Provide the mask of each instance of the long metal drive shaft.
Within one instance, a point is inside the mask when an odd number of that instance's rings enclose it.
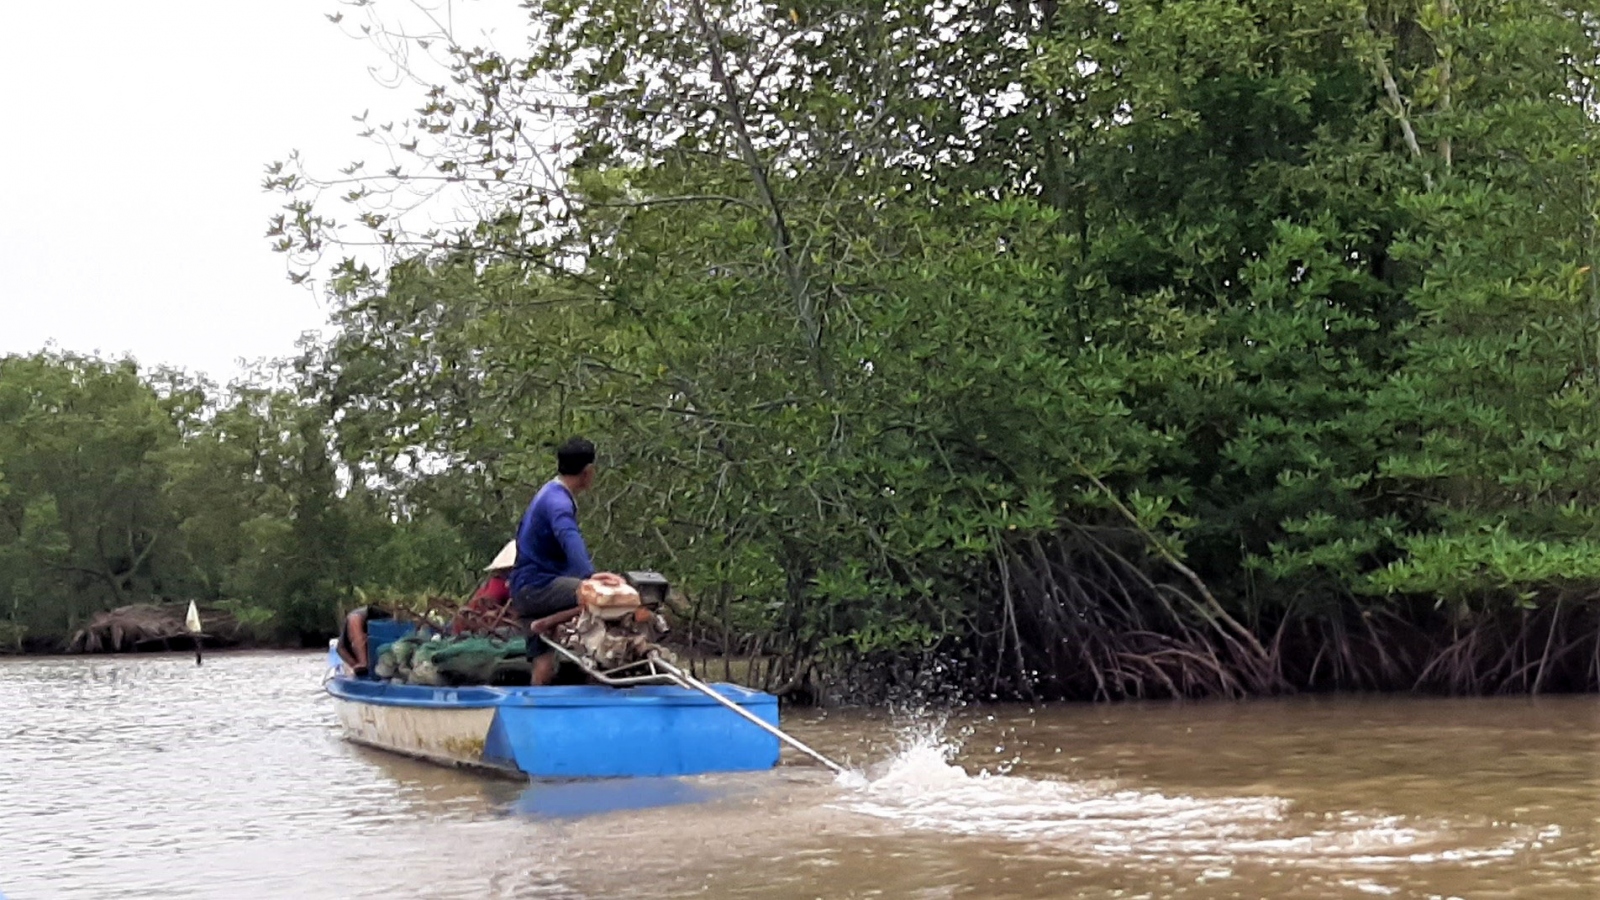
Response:
[[[809,756],[838,774],[844,774],[846,770],[841,766],[814,749],[723,696],[708,685],[684,671],[652,654],[654,665],[686,687],[699,691],[767,731],[797,750]]]
[[[651,650],[647,659],[605,672],[599,671],[587,661],[547,635],[540,635],[543,642],[559,654],[577,665],[592,677],[604,684],[619,687],[652,683],[668,683],[696,691],[710,698],[825,766],[836,774],[846,774],[846,769],[814,749],[723,696],[708,685],[662,658],[656,650]],[[648,674],[623,676],[620,671],[646,664],[650,670]]]

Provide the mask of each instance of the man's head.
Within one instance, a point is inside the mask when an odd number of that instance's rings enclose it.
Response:
[[[594,445],[586,439],[575,437],[568,440],[557,449],[557,463],[558,473],[575,493],[587,489],[592,485],[594,477],[594,463],[596,456]]]

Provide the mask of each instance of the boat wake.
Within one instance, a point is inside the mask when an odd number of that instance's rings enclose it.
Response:
[[[952,761],[958,748],[934,733],[913,738],[888,762],[866,772],[850,772],[837,780],[845,792],[832,807],[891,822],[910,830],[1019,841],[1069,855],[1139,861],[1188,862],[1209,868],[1254,863],[1364,869],[1433,862],[1484,863],[1511,855],[1550,834],[1512,826],[1495,834],[1498,839],[1476,847],[1461,847],[1463,837],[1441,823],[1409,821],[1404,817],[1345,812],[1330,814],[1296,812],[1289,801],[1278,797],[1190,796],[1131,789],[1109,782],[1047,780],[984,772],[973,775]]]

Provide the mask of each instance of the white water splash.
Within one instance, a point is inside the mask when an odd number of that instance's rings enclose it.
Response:
[[[1289,801],[1276,797],[1189,796],[1130,789],[1111,782],[1047,780],[984,772],[974,775],[952,761],[957,749],[932,731],[911,739],[891,761],[870,771],[841,774],[835,783],[848,792],[834,807],[897,823],[906,829],[1022,841],[1072,855],[1155,861],[1187,861],[1198,866],[1223,867],[1240,862],[1371,868],[1442,861],[1475,863],[1508,856],[1528,845],[1532,835],[1526,828],[1491,846],[1464,849],[1445,826],[1407,821],[1402,817],[1347,812],[1332,816],[1293,814]],[[1227,869],[1212,868],[1207,874],[1225,878]]]

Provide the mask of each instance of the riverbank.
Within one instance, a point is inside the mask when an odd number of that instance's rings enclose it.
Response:
[[[872,707],[911,701],[951,705],[968,702],[1237,698],[1309,693],[1372,692],[1453,696],[1600,692],[1600,606],[1565,604],[1463,618],[1427,606],[1397,606],[1347,619],[1306,617],[1248,628],[1240,624],[1178,629],[1150,618],[1143,629],[1091,627],[1089,621],[1064,619],[1044,605],[1017,603],[1011,640],[990,631],[916,652],[851,653],[847,648],[809,655],[763,652],[761,640],[729,640],[727,631],[673,611],[674,626],[667,643],[702,674],[766,690],[795,705]],[[183,624],[183,604],[130,606],[97,615],[70,639],[23,647],[35,656],[108,651],[138,652],[185,651],[194,645]],[[334,632],[284,635],[226,606],[202,607],[205,649],[321,649]]]
[[[778,640],[730,638],[714,624],[686,638],[708,658],[712,673],[746,671],[752,684],[794,700],[825,705],[878,705],[929,696],[943,702],[1245,698],[1292,694],[1385,693],[1460,696],[1600,692],[1600,604],[1558,603],[1524,609],[1469,611],[1420,599],[1274,620],[1241,621],[1225,614],[1177,616],[1150,600],[1145,607],[1064,607],[1049,596],[1028,597],[1019,590],[1009,607],[973,627],[966,639],[945,641],[929,649],[898,652],[761,653]]]
[[[0,650],[0,655],[31,656],[192,651],[198,642],[202,649],[264,649],[293,650],[325,645],[327,638],[309,642],[303,637],[290,639],[268,627],[263,619],[233,606],[210,604],[197,606],[202,630],[198,638],[190,633],[186,620],[188,603],[148,603],[124,606],[96,613],[81,627],[69,634],[32,636],[23,635]]]

